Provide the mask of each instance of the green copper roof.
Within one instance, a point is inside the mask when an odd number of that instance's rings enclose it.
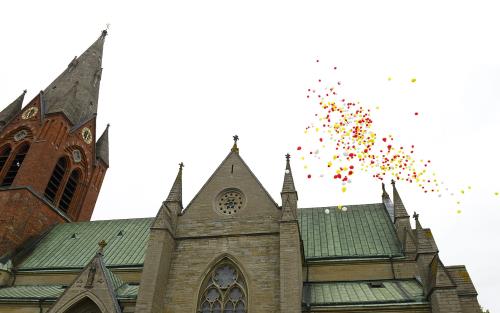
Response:
[[[339,282],[317,283],[312,283],[305,285],[304,292],[303,302],[312,306],[319,305],[324,306],[366,304],[401,303],[424,302],[423,287],[415,280],[389,280],[391,281],[367,282],[366,281],[360,282]]]
[[[98,242],[103,239],[108,243],[104,251],[104,259],[106,266],[111,267],[142,266],[149,233],[149,229],[153,220],[152,218],[113,220],[59,224],[43,238],[36,248],[19,266],[19,270],[42,269],[84,268],[93,257],[98,249]]]
[[[16,286],[10,287],[0,288],[0,300],[25,299],[56,299],[60,297],[65,290],[67,286],[59,285],[34,285],[32,286]],[[124,284],[116,291],[117,297],[120,300],[125,299],[136,298],[138,293],[139,285],[132,285]]]
[[[12,287],[0,288],[0,299],[28,299],[51,298],[58,298],[65,290],[64,286],[60,285],[49,285],[47,286],[18,286]]]
[[[402,255],[400,245],[396,235],[394,227],[385,208],[384,204],[378,204],[352,205],[344,206],[348,209],[345,211],[336,207],[324,207],[299,209],[298,217],[304,249],[306,259],[319,259],[352,258],[394,256]]]

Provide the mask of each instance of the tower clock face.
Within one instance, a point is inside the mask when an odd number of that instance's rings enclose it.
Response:
[[[24,111],[22,115],[22,119],[26,120],[35,117],[38,111],[37,107],[30,107],[30,108]]]
[[[81,133],[82,135],[82,137],[85,143],[90,144],[92,141],[92,134],[90,129],[86,127],[84,128],[83,128]]]

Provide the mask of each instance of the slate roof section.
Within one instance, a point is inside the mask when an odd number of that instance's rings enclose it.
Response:
[[[347,212],[335,207],[323,207],[299,209],[298,217],[306,260],[320,259],[334,259],[402,256],[401,246],[398,239],[393,225],[383,203],[375,204],[353,205],[346,206]],[[325,213],[325,209],[329,209],[329,214]]]
[[[54,300],[60,297],[67,287],[63,285],[31,285],[27,286],[17,286],[0,288],[0,301],[4,300],[27,299],[38,300],[36,299]],[[139,286],[137,285],[132,285],[124,284],[116,292],[118,300],[133,299],[137,297]]]
[[[422,285],[415,280],[391,280],[387,281],[363,281],[341,282],[310,283],[305,285],[303,298],[303,302],[312,306],[331,306],[367,304],[383,304],[406,303],[419,303],[426,302]],[[379,287],[375,287],[378,283]]]
[[[22,94],[0,112],[0,128],[4,126],[10,122],[15,116],[21,112],[22,105],[26,91],[25,89]]]
[[[106,267],[134,267],[143,265],[146,247],[153,218],[140,218],[136,219],[109,220],[61,224],[59,224],[42,239],[35,250],[18,266],[18,270],[31,270],[79,268],[84,268],[95,255],[96,245],[99,241],[104,240],[108,243],[104,259]]]

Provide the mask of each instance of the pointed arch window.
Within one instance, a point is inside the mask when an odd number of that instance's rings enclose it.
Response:
[[[50,202],[55,203],[55,201],[61,182],[63,179],[66,172],[67,164],[67,160],[65,157],[61,157],[56,164],[46,188],[44,194],[45,198],[49,200]]]
[[[3,148],[0,153],[0,173],[6,163],[10,155],[11,150],[10,146],[7,146]]]
[[[216,265],[212,271],[207,276],[201,288],[198,303],[198,313],[247,313],[247,292],[246,283],[242,274],[234,264],[228,260],[224,260]]]
[[[72,171],[72,172],[68,179],[59,203],[59,207],[64,211],[67,212],[69,208],[74,195],[77,188],[80,177],[80,172],[76,169]]]
[[[22,164],[29,149],[30,145],[27,143],[25,143],[17,150],[15,155],[13,159],[11,160],[8,171],[5,175],[1,184],[1,187],[4,187],[11,186]]]

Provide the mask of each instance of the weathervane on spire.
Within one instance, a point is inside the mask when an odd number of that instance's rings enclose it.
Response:
[[[233,137],[234,143],[232,148],[231,151],[234,152],[238,153],[239,152],[239,148],[237,146],[237,141],[239,140],[239,136],[238,135],[234,135]]]

